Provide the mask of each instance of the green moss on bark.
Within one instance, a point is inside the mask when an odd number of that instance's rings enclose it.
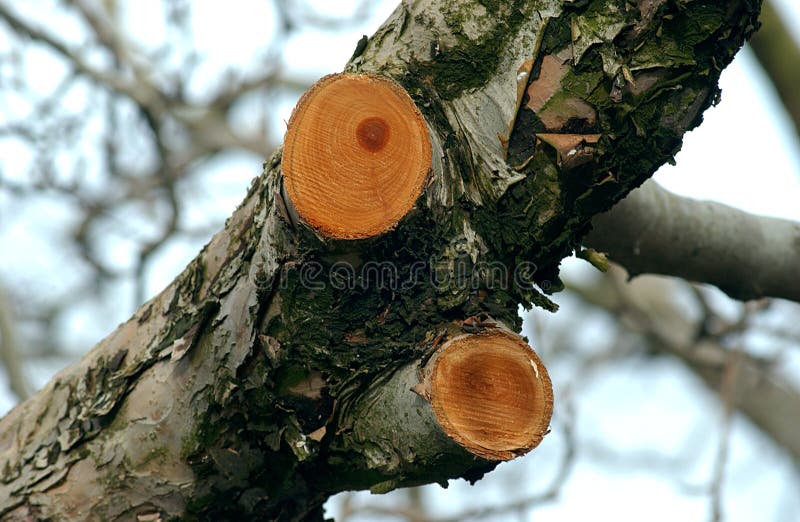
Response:
[[[463,91],[482,87],[496,72],[499,65],[499,51],[505,47],[513,37],[520,25],[529,17],[536,6],[530,2],[519,0],[512,2],[484,1],[475,2],[452,2],[448,4],[448,9],[442,13],[448,27],[457,40],[457,44],[449,46],[437,41],[431,42],[431,59],[410,64],[409,70],[412,74],[432,83],[440,97],[445,100],[456,99]],[[470,37],[469,24],[490,24],[493,28],[476,40]],[[475,13],[481,11],[490,16],[480,16]]]

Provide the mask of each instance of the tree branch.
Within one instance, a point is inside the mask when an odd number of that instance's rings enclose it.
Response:
[[[757,59],[771,81],[794,126],[798,138],[800,139],[800,88],[800,48],[771,2],[764,2],[760,18],[763,25],[759,31],[755,33],[749,43]]]
[[[721,388],[732,357],[739,357],[735,387],[731,399],[732,404],[774,441],[796,459],[800,461],[800,433],[796,428],[796,420],[800,414],[800,389],[767,362],[745,353],[739,353],[726,349],[720,340],[710,336],[699,336],[693,323],[685,321],[673,302],[667,297],[672,293],[662,286],[648,289],[646,285],[626,284],[619,275],[612,272],[594,285],[570,284],[568,288],[586,301],[605,309],[616,318],[628,317],[653,348],[677,357],[712,390],[719,392]]]
[[[79,519],[87,512],[98,518],[321,519],[323,501],[335,491],[368,487],[379,491],[459,476],[476,480],[491,461],[530,449],[534,440],[519,423],[534,417],[503,407],[496,416],[477,399],[496,395],[526,408],[525,375],[544,381],[544,372],[536,360],[472,359],[459,337],[502,323],[519,329],[518,303],[556,308],[536,289],[557,290],[557,266],[584,233],[592,217],[624,196],[676,152],[685,131],[699,124],[701,111],[713,101],[719,74],[754,27],[759,1],[737,0],[721,6],[704,2],[502,2],[404,1],[347,66],[347,73],[374,73],[402,85],[425,119],[432,160],[424,193],[393,228],[356,242],[334,239],[291,217],[290,172],[280,150],[266,164],[240,208],[180,276],[80,361],[0,422],[0,514],[11,521],[65,514],[75,498],[88,499],[70,518]],[[335,149],[331,137],[346,121],[320,123],[304,136],[331,157],[317,186],[335,182],[331,172],[353,169],[354,161],[340,162],[348,148],[373,172],[398,167],[386,154],[403,141],[380,107],[366,112],[366,99],[347,115],[355,131]],[[412,387],[430,402],[442,432],[459,446],[459,458],[433,449],[413,410],[429,408],[397,379],[420,376],[400,369],[428,369],[433,364],[429,388]],[[354,177],[337,186],[340,200],[349,204],[372,192],[385,195],[396,179],[377,184],[373,176]],[[461,392],[467,406],[452,408]],[[381,197],[371,212],[386,210]],[[566,141],[552,134],[573,134]]]
[[[800,279],[798,272],[800,257],[800,224],[782,219],[754,215],[714,202],[694,200],[675,195],[649,181],[607,212],[595,217],[592,222],[594,229],[584,240],[584,244],[607,253],[626,268],[631,276],[647,273],[669,275],[714,285],[732,297],[743,300],[765,297],[777,297],[800,302]]]
[[[14,311],[10,302],[6,296],[3,287],[0,285],[0,362],[5,368],[9,382],[9,388],[19,400],[24,400],[30,395],[30,387],[26,381],[24,375],[24,371],[15,334],[14,317]]]

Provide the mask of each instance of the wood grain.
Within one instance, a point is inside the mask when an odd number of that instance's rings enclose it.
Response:
[[[447,343],[436,355],[429,385],[432,405],[437,418],[447,434],[472,453],[491,460],[508,460],[525,453],[536,447],[548,431],[553,405],[552,384],[543,363],[532,349],[518,336],[503,329],[497,328],[477,334],[458,337]]]
[[[324,77],[303,95],[293,113],[288,126],[281,165],[288,195],[304,222],[327,237],[353,239],[370,237],[388,231],[411,210],[422,189],[431,166],[431,148],[428,127],[413,101],[400,86],[385,78],[366,74],[337,74]]]

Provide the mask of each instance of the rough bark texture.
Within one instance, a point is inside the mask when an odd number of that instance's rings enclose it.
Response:
[[[292,217],[282,187],[279,150],[268,162],[236,213],[178,278],[86,356],[0,422],[0,517],[10,521],[54,517],[65,520],[169,519],[320,519],[322,502],[333,492],[354,488],[386,489],[461,476],[477,480],[493,463],[443,446],[432,452],[436,439],[378,440],[381,427],[362,423],[370,411],[363,402],[409,365],[419,365],[442,340],[485,327],[487,315],[518,330],[517,303],[555,309],[543,293],[558,290],[557,263],[579,243],[593,215],[608,208],[645,179],[679,148],[681,135],[700,121],[700,113],[715,99],[717,76],[755,26],[759,1],[557,0],[502,2],[441,0],[404,2],[352,60],[346,69],[390,76],[409,92],[430,126],[433,164],[430,184],[414,210],[386,235],[363,241],[324,241]],[[535,134],[572,134],[571,140],[536,139]]]

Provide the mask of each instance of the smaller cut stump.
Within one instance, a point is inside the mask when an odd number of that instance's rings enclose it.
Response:
[[[427,387],[435,416],[447,435],[473,454],[491,460],[510,460],[535,448],[548,432],[553,408],[553,394],[551,381],[544,365],[535,352],[517,335],[499,328],[472,335],[466,335],[454,338],[437,351],[427,365],[428,372]]]

